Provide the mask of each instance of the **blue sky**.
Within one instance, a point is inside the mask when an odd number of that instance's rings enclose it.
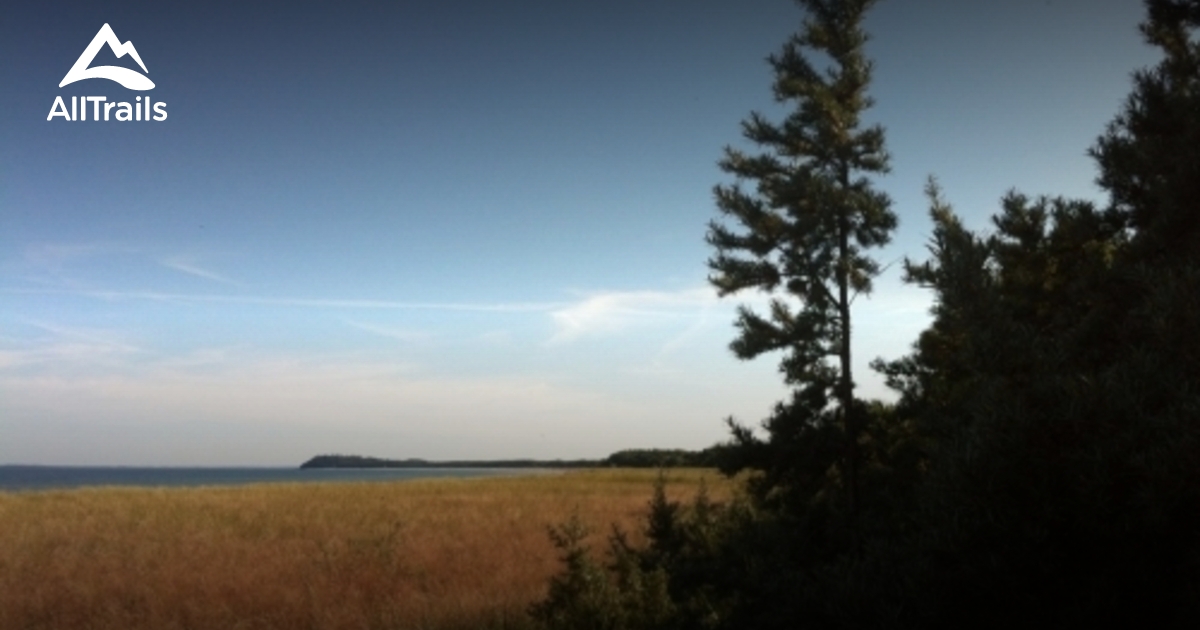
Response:
[[[711,186],[730,180],[715,166],[725,144],[742,145],[739,123],[754,109],[778,120],[765,59],[798,27],[804,14],[788,0],[543,1],[401,0],[394,2],[25,3],[0,15],[0,463],[167,465],[292,465],[321,452],[432,458],[597,457],[628,447],[703,447],[726,437],[725,416],[756,424],[784,394],[773,355],[741,363],[728,351],[735,305],[763,303],[763,295],[717,299],[706,283],[705,225],[716,216]],[[1157,60],[1135,30],[1143,9],[1135,0],[1016,0],[1001,3],[883,0],[867,19],[875,76],[871,121],[885,125],[893,170],[876,184],[891,195],[901,225],[878,259],[923,258],[929,226],[921,187],[932,173],[969,226],[983,230],[1006,190],[1102,199],[1087,151],[1130,91],[1130,73]],[[141,95],[104,78],[57,85],[103,23],[138,50],[156,87],[147,93],[167,106],[167,121],[45,121],[55,97],[98,95],[124,102]],[[902,355],[928,320],[929,294],[899,282],[896,264],[856,306],[856,380],[864,397],[889,396],[867,361]],[[93,64],[137,66],[104,48]]]

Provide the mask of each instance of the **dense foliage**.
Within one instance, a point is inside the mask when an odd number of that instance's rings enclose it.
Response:
[[[934,320],[905,358],[874,363],[901,397],[895,405],[852,401],[839,406],[859,421],[847,426],[827,393],[837,386],[829,369],[795,369],[815,353],[795,337],[776,338],[790,353],[783,370],[797,391],[766,423],[766,440],[735,424],[728,469],[753,472],[744,499],[716,506],[701,495],[690,507],[668,503],[658,491],[646,524],[649,543],[636,549],[614,534],[608,565],[592,605],[620,611],[605,628],[935,627],[1108,624],[1196,628],[1200,617],[1200,239],[1200,0],[1146,0],[1145,39],[1165,53],[1158,67],[1137,73],[1129,101],[1091,151],[1110,201],[1104,208],[1085,201],[1008,194],[986,237],[965,229],[931,179],[928,190],[933,228],[928,261],[905,260],[906,280],[934,292]],[[870,2],[810,1],[806,34],[788,44],[862,41],[848,17]],[[742,312],[743,337],[810,326],[828,330],[829,320],[776,308],[769,323]],[[847,432],[858,449],[857,514],[838,498],[847,494]],[[739,206],[763,228],[790,230],[761,205]],[[759,191],[784,190],[798,200],[826,198],[764,176]],[[802,93],[800,112],[826,111],[830,100],[817,89]],[[561,590],[538,610],[547,621],[571,599]],[[827,134],[793,145],[837,151],[837,136]],[[825,304],[802,281],[804,304]],[[762,265],[743,271],[782,280]]]

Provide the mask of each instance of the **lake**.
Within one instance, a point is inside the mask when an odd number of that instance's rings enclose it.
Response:
[[[435,478],[474,477],[540,473],[541,469],[427,468],[354,469],[346,468],[308,469],[292,468],[196,468],[174,467],[74,467],[14,465],[0,465],[0,491],[27,491],[74,488],[93,486],[170,486],[179,487],[194,486],[239,485],[258,483],[359,482],[380,482]]]

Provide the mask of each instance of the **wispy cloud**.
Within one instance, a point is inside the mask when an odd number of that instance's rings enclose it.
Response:
[[[97,258],[109,263],[118,258],[138,260],[148,264],[155,264],[194,277],[239,287],[243,284],[202,264],[195,255],[164,255],[144,246],[133,246],[112,242],[99,241],[74,243],[35,243],[23,248],[19,266],[27,274],[35,274],[31,279],[35,282],[39,280],[36,274],[52,273],[62,286],[64,278],[60,274],[68,270],[80,271],[83,266],[91,267],[97,264]],[[67,286],[73,286],[75,282],[69,282]]]
[[[146,291],[120,291],[89,289],[42,289],[0,288],[0,293],[9,294],[69,295],[112,301],[124,300],[187,303],[219,303],[223,304],[333,309],[400,310],[434,310],[480,312],[550,312],[568,305],[563,302],[506,302],[484,303],[454,302],[417,302],[385,300],[308,298],[223,295],[219,294],[198,294]]]
[[[79,279],[79,271],[96,268],[97,259],[126,256],[137,253],[139,249],[110,242],[56,243],[45,242],[30,244],[17,251],[15,256],[8,257],[9,252],[0,253],[0,277],[6,281],[14,281],[23,285],[63,288],[76,288],[87,286]]]
[[[227,366],[244,359],[245,346],[237,346],[207,347],[193,350],[181,355],[163,358],[155,362],[155,370],[188,370],[221,367]]]
[[[0,369],[17,368],[30,365],[51,364],[59,366],[102,365],[110,366],[131,356],[146,353],[143,349],[126,341],[119,336],[108,331],[78,328],[43,322],[26,322],[29,326],[49,334],[39,339],[4,339],[5,348],[0,349]]]
[[[218,273],[198,266],[194,260],[184,257],[172,257],[158,261],[165,267],[193,276],[222,283],[241,287],[245,285]]]
[[[141,349],[122,340],[111,332],[58,325],[59,324],[40,322],[27,322],[33,327],[50,333],[58,338],[85,343],[94,347],[104,348],[114,352],[123,352],[127,353],[140,352]]]
[[[697,317],[719,302],[714,290],[707,288],[696,288],[673,292],[653,291],[611,291],[592,294],[577,302],[551,312],[557,330],[548,343],[558,344],[572,341],[586,335],[609,334],[620,332],[638,324],[687,317]]]
[[[346,324],[358,329],[380,336],[404,342],[420,342],[429,340],[432,336],[426,332],[391,327],[351,320],[344,320]]]
[[[138,249],[128,246],[110,242],[92,242],[88,243],[38,243],[27,246],[23,251],[25,263],[40,267],[61,265],[98,256],[136,253]]]

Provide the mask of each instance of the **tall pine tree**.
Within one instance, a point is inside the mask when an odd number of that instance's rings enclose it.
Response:
[[[802,29],[768,60],[774,70],[774,100],[793,109],[778,125],[755,111],[742,125],[744,136],[762,149],[754,155],[727,146],[720,167],[737,178],[737,184],[715,186],[716,203],[726,221],[711,221],[706,239],[717,251],[709,261],[711,282],[722,296],[753,288],[771,295],[769,314],[763,317],[743,305],[736,323],[740,333],[730,347],[740,359],[749,359],[777,349],[785,352],[781,367],[786,382],[798,388],[791,404],[780,404],[765,425],[770,440],[762,444],[745,428],[733,425],[743,458],[733,464],[764,470],[763,495],[778,486],[811,494],[798,487],[823,484],[833,464],[845,492],[851,521],[858,510],[860,405],[856,404],[851,366],[851,306],[856,295],[869,292],[880,267],[865,251],[886,244],[897,222],[887,195],[874,189],[868,177],[888,172],[883,128],[861,124],[862,113],[873,103],[867,94],[872,68],[862,49],[869,38],[862,27],[863,17],[876,0],[797,0],[808,13]],[[757,183],[751,192],[741,186],[747,179]]]

